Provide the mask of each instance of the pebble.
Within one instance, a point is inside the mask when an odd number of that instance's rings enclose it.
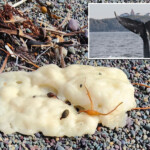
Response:
[[[32,33],[32,32],[28,27],[26,30],[27,33]]]
[[[144,126],[145,130],[149,131],[150,133],[150,124]]]
[[[119,149],[120,147],[117,145],[115,145],[115,149]]]
[[[35,133],[35,135],[38,139],[39,138],[41,137],[40,133]]]
[[[68,50],[71,54],[75,54],[75,50],[74,47],[69,47]]]
[[[47,1],[45,2],[47,6],[51,6],[51,2],[49,1]]]
[[[150,88],[147,88],[146,91],[149,95],[150,92]]]
[[[131,134],[134,138],[136,134],[134,130],[131,130]]]
[[[137,115],[140,116],[141,116],[141,114],[138,110]]]
[[[72,19],[71,19],[68,24],[69,29],[73,31],[77,31],[79,28],[79,24],[78,20]]]
[[[65,150],[62,146],[58,145],[56,149],[57,150]]]
[[[145,140],[148,138],[147,135],[144,135],[143,138]]]
[[[66,1],[64,0],[58,0],[59,3],[64,3]]]
[[[144,102],[148,102],[149,100],[148,101],[149,97],[150,96],[145,96],[144,98]]]
[[[108,133],[104,132],[100,135],[105,138],[108,137]]]

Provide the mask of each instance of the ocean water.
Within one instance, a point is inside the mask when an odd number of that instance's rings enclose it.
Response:
[[[143,58],[143,42],[140,36],[131,32],[90,32],[89,45],[89,58]]]

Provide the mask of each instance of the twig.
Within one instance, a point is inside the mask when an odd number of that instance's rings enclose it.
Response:
[[[16,58],[16,62],[15,64],[17,67],[18,63],[18,56]]]
[[[73,36],[80,33],[84,33],[84,31],[80,31],[82,30],[73,32],[67,33],[65,33],[64,36]]]
[[[24,60],[28,63],[33,65],[34,67],[39,68],[39,66],[35,64],[29,59],[23,55],[16,55],[18,56]]]
[[[34,69],[23,66],[17,64],[16,66],[23,69],[31,70],[32,71],[36,71]]]
[[[49,31],[55,34],[61,35],[65,35],[67,33],[60,31],[48,28],[45,28],[45,30]]]
[[[49,25],[48,23],[38,20],[36,20],[37,23],[41,23],[42,24],[46,27],[48,27],[48,28],[53,30],[57,30],[57,28]]]
[[[0,49],[1,50],[3,51],[7,54],[9,54],[7,51],[1,48]]]
[[[7,21],[3,21],[6,23],[21,23],[27,20],[21,17],[17,16],[16,17],[11,19]]]
[[[62,47],[59,47],[60,60],[60,61],[62,68],[65,68],[66,65],[65,64],[64,57],[62,51]]]
[[[37,68],[39,68],[39,66],[35,64],[29,59],[23,55],[24,56],[14,53],[12,53],[18,57],[22,58],[24,60],[28,63],[31,64]],[[1,48],[0,49],[0,50],[4,51],[7,55],[12,55],[10,53]]]
[[[24,33],[20,30],[21,31],[7,29],[1,28],[0,27],[0,32],[3,33],[11,34],[14,35],[18,35],[25,38],[35,41],[35,39]]]
[[[83,26],[80,30],[82,30],[87,27],[89,26],[87,25]]]
[[[52,47],[48,47],[44,52],[37,56],[36,61],[45,53]]]
[[[73,45],[73,41],[67,41],[63,42],[58,42],[56,43],[57,45],[65,47],[63,46],[72,46]]]
[[[10,49],[8,45],[5,45],[6,50],[8,51],[11,56],[15,58],[14,52]]]
[[[8,52],[6,57],[0,70],[0,73],[2,73],[7,63],[8,58],[10,54],[8,54]]]
[[[53,45],[49,44],[45,45],[40,44],[42,45],[33,45],[30,47],[49,47]]]
[[[62,26],[65,26],[67,21],[70,19],[70,13],[68,13],[66,17],[63,21],[58,27],[58,28],[62,28]]]
[[[18,2],[13,5],[12,6],[12,7],[16,7],[27,1],[28,0],[22,0]]]

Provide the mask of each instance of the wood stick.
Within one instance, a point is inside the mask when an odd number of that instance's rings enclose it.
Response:
[[[17,30],[12,30],[8,29],[0,28],[0,32],[3,33],[11,34],[14,35],[18,35],[25,38],[35,41],[35,39],[28,35],[23,33],[24,32],[19,31],[19,35]]]
[[[66,17],[61,24],[60,24],[58,28],[62,28],[62,26],[64,26],[70,18],[70,13],[68,13]]]
[[[80,31],[82,30],[73,32],[67,33],[66,32],[64,36],[73,36],[80,33],[84,33],[84,31]]]
[[[23,69],[31,70],[32,71],[36,71],[33,69],[25,66],[19,65],[17,64],[16,66]]]
[[[9,55],[8,53],[6,57],[0,70],[0,73],[2,73],[7,63],[8,58],[10,54]]]
[[[67,33],[60,31],[48,28],[45,28],[45,30],[49,31],[55,34],[61,35],[65,35]]]
[[[27,1],[28,0],[22,0],[12,5],[12,7],[16,7]]]
[[[62,47],[59,48],[60,59],[61,67],[64,68],[65,68],[66,65],[65,64],[64,57],[62,51]]]

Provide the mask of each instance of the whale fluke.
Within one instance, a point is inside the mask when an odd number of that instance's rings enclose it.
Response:
[[[150,21],[149,21],[145,23],[141,22],[142,21],[133,20],[129,18],[121,17],[117,16],[116,12],[114,12],[114,13],[116,17],[116,18],[120,24],[121,24],[126,28],[134,33],[138,34],[143,39],[144,47],[144,57],[146,58],[150,58],[149,44],[150,32]]]

